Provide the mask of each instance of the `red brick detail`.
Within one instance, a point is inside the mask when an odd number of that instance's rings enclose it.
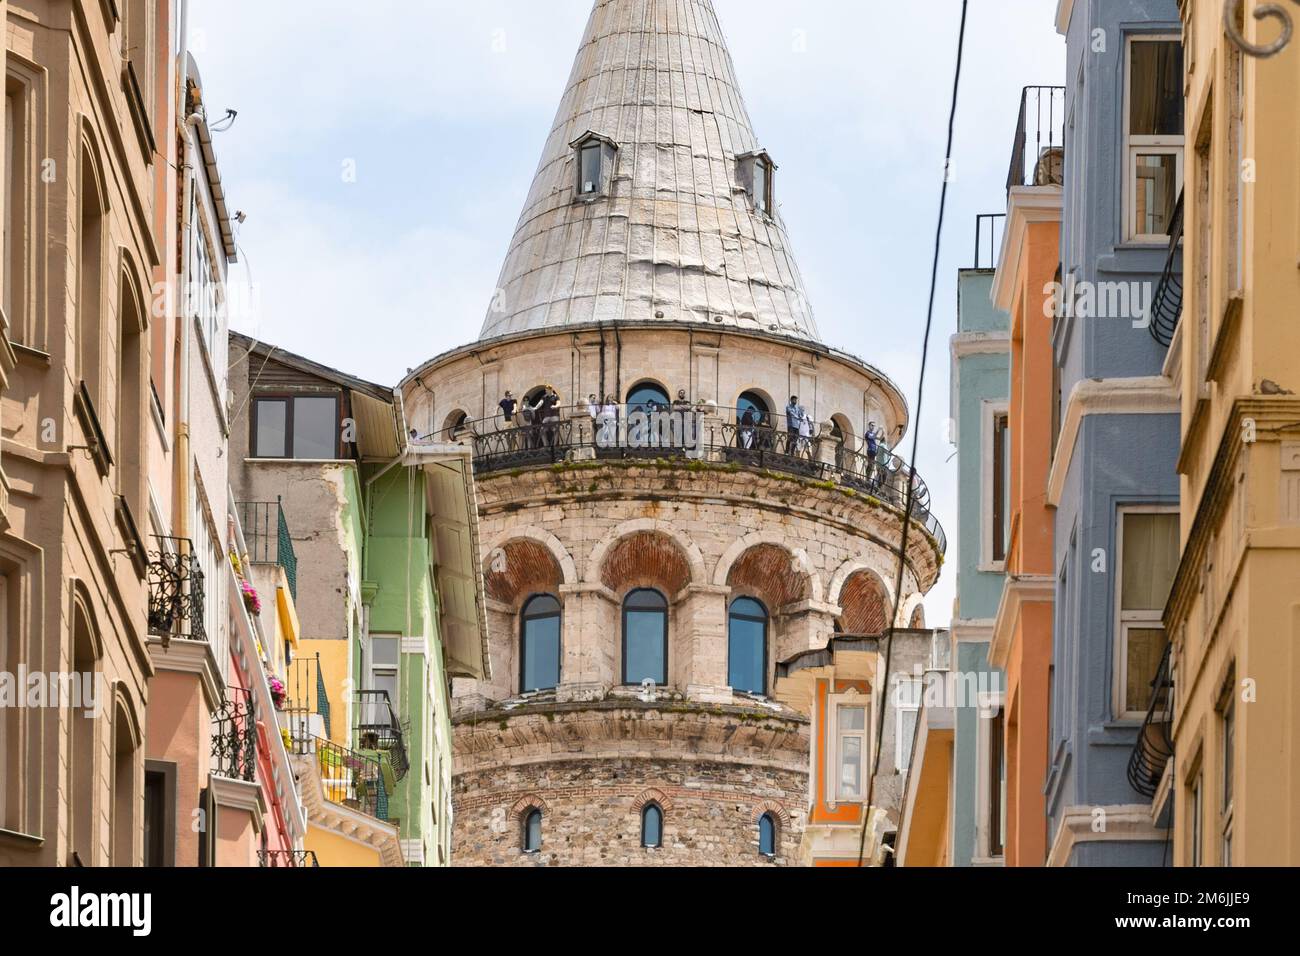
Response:
[[[770,544],[759,544],[747,550],[733,565],[728,575],[728,585],[735,591],[752,594],[764,601],[770,612],[791,603],[811,597],[811,588],[808,574],[797,569],[793,555],[782,547]]]
[[[541,798],[534,794],[526,794],[518,799],[512,807],[511,812],[513,816],[520,817],[533,809],[540,809],[544,814],[547,810],[547,805]]]
[[[689,562],[677,544],[667,535],[647,531],[634,533],[619,540],[607,553],[601,569],[601,582],[619,596],[636,587],[656,587],[670,598],[686,586],[690,579]]]
[[[788,827],[790,823],[790,817],[785,807],[775,801],[765,800],[755,805],[751,818],[756,825],[764,814],[771,813],[777,820],[780,827]]]
[[[485,587],[489,597],[517,608],[531,595],[539,593],[557,594],[563,579],[561,569],[551,552],[541,543],[526,538],[507,543],[501,550],[503,555],[490,555],[485,563]],[[502,557],[504,561],[504,570],[492,570]]]
[[[633,804],[634,810],[639,814],[649,803],[654,803],[666,812],[672,807],[672,799],[668,794],[657,788],[650,788],[641,792],[636,798]]]
[[[844,583],[840,598],[842,613],[840,619],[841,631],[847,634],[868,635],[882,634],[886,627],[888,616],[888,600],[884,587],[871,571],[860,570],[852,574]]]

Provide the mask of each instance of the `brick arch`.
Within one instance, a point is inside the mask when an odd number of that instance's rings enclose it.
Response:
[[[892,586],[890,582],[885,580],[870,564],[863,560],[855,558],[845,562],[838,567],[832,576],[827,593],[827,601],[832,604],[838,604],[842,594],[843,586],[850,576],[856,572],[865,570],[873,573],[884,588],[887,595],[892,595]]]
[[[516,818],[522,820],[527,813],[534,809],[540,809],[545,817],[549,809],[546,803],[541,797],[534,794],[527,794],[517,800],[511,809],[511,815]]]
[[[725,584],[732,590],[733,596],[750,595],[761,599],[771,614],[789,604],[813,598],[811,576],[808,572],[798,570],[796,556],[783,547],[775,544],[760,543],[746,550],[732,565]]]
[[[640,793],[634,800],[633,807],[636,813],[640,814],[648,804],[655,803],[666,815],[672,805],[672,800],[665,792],[657,788],[648,788]]]
[[[795,577],[802,577],[806,585],[799,596],[818,602],[822,601],[823,591],[820,575],[810,565],[802,572],[795,572],[796,553],[790,549],[784,537],[776,533],[759,531],[749,534],[733,542],[719,559],[714,571],[713,584],[720,587],[753,585],[753,581],[737,580],[734,573],[737,565],[748,558],[748,552],[759,547],[775,549],[784,555],[784,565],[786,573]],[[769,604],[769,609],[774,611],[787,601]],[[754,571],[750,569],[743,573],[748,578]],[[789,589],[778,587],[777,592],[784,593]],[[774,565],[771,570],[775,573],[776,569]]]
[[[896,626],[912,628],[924,628],[924,593],[914,592],[906,598],[899,612],[896,622]]]
[[[669,598],[687,584],[706,581],[702,552],[689,536],[669,523],[650,518],[640,518],[623,522],[612,529],[591,551],[586,562],[586,581],[593,584],[601,583],[617,592],[621,589],[609,583],[607,570],[615,559],[625,562],[630,559],[627,553],[615,555],[615,550],[622,548],[629,539],[638,539],[638,546],[647,546],[652,550],[646,553],[646,560],[665,562],[660,575],[666,586],[669,580],[681,582],[668,593]],[[646,536],[660,539],[656,541],[649,540]]]
[[[872,570],[863,568],[855,571],[848,576],[841,587],[838,604],[841,609],[839,620],[840,628],[844,634],[882,635],[888,627],[891,607],[888,590],[881,579]]]
[[[924,604],[918,603],[913,608],[909,618],[908,627],[914,629],[925,629],[925,623]]]
[[[607,552],[601,565],[601,584],[619,596],[637,587],[656,587],[670,599],[690,583],[690,567],[680,549],[671,538],[658,532],[640,531],[619,539]]]
[[[790,815],[784,806],[772,800],[765,800],[756,804],[752,809],[751,818],[752,823],[756,826],[764,814],[771,813],[776,819],[779,828],[787,828],[790,824]],[[778,831],[778,844],[780,835]]]
[[[575,563],[561,542],[553,535],[535,528],[512,529],[485,551],[483,562],[485,589],[489,597],[516,608],[534,593],[558,593],[560,585],[576,583],[577,577]]]

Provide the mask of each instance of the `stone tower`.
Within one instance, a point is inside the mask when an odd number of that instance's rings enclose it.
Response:
[[[899,624],[917,623],[921,598],[937,578],[945,544],[919,477],[901,596],[892,595],[908,473],[887,450],[871,458],[862,437],[870,425],[892,446],[907,429],[906,401],[883,371],[821,342],[780,213],[778,166],[754,135],[711,0],[596,0],[479,340],[426,362],[401,383],[407,419],[425,441],[473,443],[492,675],[455,681],[454,861],[459,864],[781,865],[797,863],[810,786],[808,716],[772,697],[777,663],[824,649],[833,634],[879,634],[895,605]],[[523,404],[508,418],[497,403],[508,390]],[[792,394],[805,414],[784,414]]]

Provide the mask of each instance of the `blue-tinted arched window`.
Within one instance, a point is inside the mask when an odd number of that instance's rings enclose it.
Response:
[[[522,839],[522,850],[527,853],[535,853],[540,851],[542,840],[542,812],[540,808],[534,808],[528,812],[524,819]]]
[[[642,829],[641,842],[643,847],[652,848],[662,847],[663,812],[657,804],[651,803],[646,805],[642,812]]]
[[[762,856],[775,857],[776,837],[776,823],[771,813],[766,813],[759,819],[759,849]]]
[[[753,410],[756,419],[761,421],[762,417],[770,414],[770,408],[762,395],[753,391],[747,391],[740,395],[737,401],[737,418],[742,418],[746,410]]]
[[[557,599],[550,595],[538,595],[531,598],[524,606],[521,616],[520,661],[520,693],[553,688],[559,683],[560,661],[561,608]]]
[[[648,382],[637,385],[629,391],[627,398],[628,412],[643,411],[649,411],[652,406],[666,407],[670,405],[669,396],[663,388],[652,382]]]
[[[763,604],[753,598],[737,598],[731,605],[728,622],[728,660],[729,684],[733,689],[761,695],[766,693],[766,675],[768,614]]]
[[[629,593],[623,601],[623,668],[622,683],[636,685],[647,679],[653,680],[658,685],[666,685],[668,640],[667,601],[659,591],[652,589],[637,589]]]

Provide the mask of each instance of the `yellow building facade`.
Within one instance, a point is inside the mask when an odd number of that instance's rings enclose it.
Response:
[[[1169,361],[1182,395],[1181,492],[1181,563],[1164,616],[1171,643],[1173,759],[1166,765],[1158,801],[1171,793],[1174,799],[1174,865],[1300,865],[1300,779],[1300,530],[1300,210],[1300,140],[1296,133],[1300,40],[1281,45],[1277,15],[1255,18],[1263,5],[1252,0],[1183,0],[1187,111],[1182,314]]]

